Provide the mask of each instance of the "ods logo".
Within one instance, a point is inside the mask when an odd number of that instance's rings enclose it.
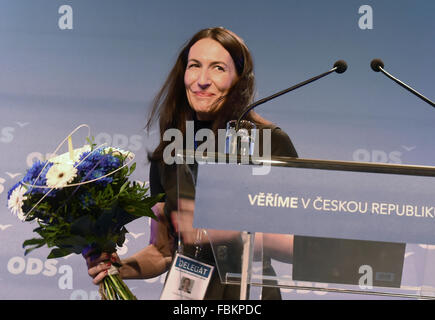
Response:
[[[401,164],[402,162],[401,155],[402,157],[402,152],[398,151],[393,151],[388,153],[382,150],[375,150],[357,149],[353,154],[353,160],[360,162],[367,162],[388,163]]]
[[[27,260],[21,257],[17,256],[12,258],[8,261],[7,268],[8,272],[15,275],[19,275],[23,273],[27,275],[35,276],[41,274],[47,277],[52,277],[58,274],[58,273],[63,275],[58,279],[58,287],[61,289],[73,289],[73,268],[69,265],[61,265],[58,269],[57,267],[58,261],[54,259],[50,259],[43,262],[42,260],[35,258],[28,258]]]
[[[142,149],[142,136],[138,135],[134,135],[128,136],[124,134],[111,134],[104,132],[100,132],[95,138],[95,143],[98,145],[105,144],[123,149],[125,149],[133,152],[138,151]]]

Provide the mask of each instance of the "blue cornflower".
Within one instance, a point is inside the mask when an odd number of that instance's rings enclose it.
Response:
[[[41,193],[45,194],[45,193],[49,192],[50,188],[37,188],[36,186],[41,185],[46,185],[46,175],[49,169],[52,167],[53,163],[49,162],[45,168],[43,167],[46,165],[47,161],[42,162],[38,160],[33,163],[32,167],[28,170],[22,181],[27,184],[33,186],[34,184],[37,185],[33,188],[29,187],[28,192],[32,193],[36,192],[37,193]],[[52,195],[53,191],[49,194]]]
[[[84,152],[80,157],[78,162],[82,161],[77,167],[78,172],[81,177],[87,181],[99,178],[112,172],[116,169],[120,167],[121,163],[119,159],[115,157],[110,154],[105,154],[103,148],[98,149],[91,152]],[[97,184],[105,186],[113,181],[113,177],[109,176],[100,179],[94,182]]]

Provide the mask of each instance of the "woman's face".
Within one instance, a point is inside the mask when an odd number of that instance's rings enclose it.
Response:
[[[196,113],[199,120],[211,120],[213,111],[216,111],[222,104],[224,99],[222,99],[227,93],[236,80],[237,76],[235,65],[229,52],[218,42],[210,38],[203,38],[195,43],[190,49],[184,79],[186,90],[187,99],[191,107]],[[215,104],[219,99],[219,104]]]

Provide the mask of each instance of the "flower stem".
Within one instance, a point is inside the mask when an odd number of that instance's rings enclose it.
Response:
[[[137,299],[125,283],[117,273],[113,275],[109,275],[105,277],[100,285],[100,294],[102,300],[137,300]]]
[[[110,275],[109,277],[111,280],[113,284],[116,289],[116,292],[120,295],[123,300],[129,300],[136,299],[135,297],[128,288],[123,281],[119,276],[120,275]]]

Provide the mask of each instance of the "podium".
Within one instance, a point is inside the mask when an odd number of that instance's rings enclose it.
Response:
[[[179,253],[187,245],[195,249],[189,254],[200,260],[203,247],[210,246],[221,283],[240,285],[240,300],[249,299],[252,286],[315,291],[320,294],[331,292],[342,294],[356,294],[423,299],[435,299],[435,172],[435,167],[274,157],[266,159],[250,157],[244,164],[240,156],[231,158],[226,154],[210,153],[206,156],[186,151],[177,155],[177,222],[179,233]]]

